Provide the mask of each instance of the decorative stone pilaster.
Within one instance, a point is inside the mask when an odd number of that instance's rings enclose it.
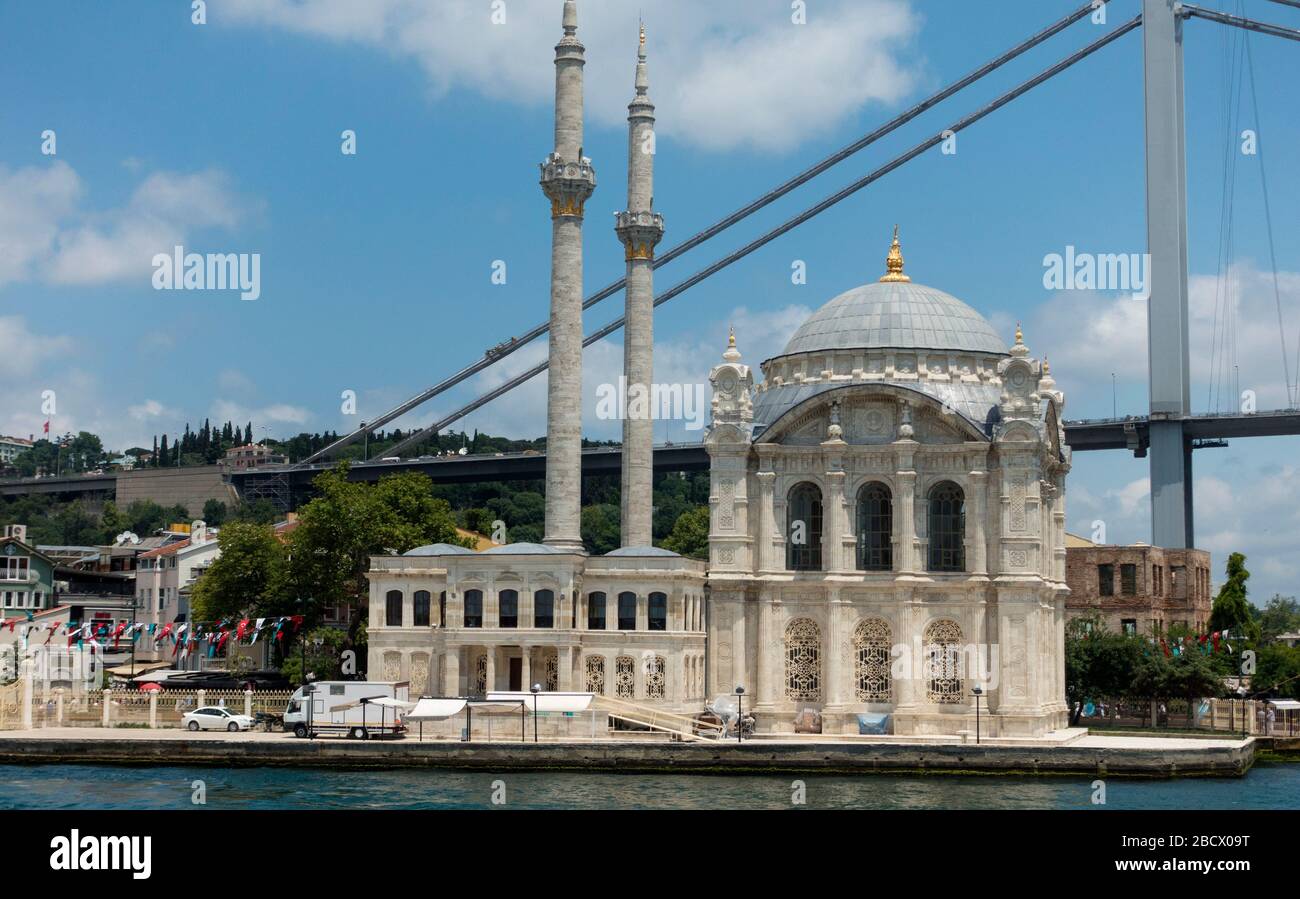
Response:
[[[828,556],[825,560],[826,570],[832,573],[843,573],[846,569],[844,558],[845,510],[846,504],[844,492],[844,486],[846,475],[843,470],[826,471],[827,493],[825,508],[823,543],[823,552]]]
[[[898,501],[894,509],[894,521],[896,569],[899,574],[918,574],[916,554],[917,537],[915,524],[916,514],[916,485],[917,473],[912,470],[900,470],[895,472],[895,479],[898,486]]]
[[[971,513],[967,520],[972,524],[968,545],[970,574],[980,576],[987,575],[988,516],[986,498],[988,487],[988,472],[982,469],[976,469],[969,472],[970,486],[970,501]]]
[[[774,487],[777,474],[773,471],[761,471],[756,474],[760,488],[760,504],[758,534],[758,553],[757,568],[760,573],[768,573],[784,567],[784,560],[777,561],[774,557],[776,552],[775,541],[777,535],[775,514]]]

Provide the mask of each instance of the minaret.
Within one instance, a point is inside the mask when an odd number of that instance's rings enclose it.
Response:
[[[627,407],[624,411],[621,490],[621,546],[649,546],[652,542],[653,426],[651,389],[653,381],[653,253],[664,232],[663,217],[653,211],[653,172],[655,145],[655,108],[648,96],[645,31],[641,26],[634,97],[629,105],[628,184],[628,210],[616,214],[616,232],[626,250],[625,370]]]
[[[541,165],[541,185],[551,204],[553,226],[547,425],[546,499],[544,540],[549,546],[581,552],[583,548],[580,526],[581,483],[582,323],[583,274],[582,229],[585,202],[595,189],[595,174],[590,160],[583,156],[583,74],[585,49],[577,37],[577,12],[575,0],[565,0],[563,14],[564,35],[556,47],[556,92],[555,149]]]

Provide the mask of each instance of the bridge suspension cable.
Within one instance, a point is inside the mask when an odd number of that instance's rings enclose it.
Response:
[[[831,195],[770,231],[655,297],[654,306],[659,306],[859,191],[944,141],[951,134],[958,133],[1140,26],[1143,18],[1139,15],[1045,70],[865,176]],[[404,439],[385,452],[395,455],[422,442],[449,425],[545,371],[549,366],[549,361],[543,361],[422,430]],[[582,343],[584,348],[619,330],[624,325],[624,317],[619,317],[587,336]]]
[[[878,128],[820,161],[683,242],[657,255],[652,264],[655,269],[667,264],[779,199],[841,162],[883,138],[933,107],[1039,45],[1095,11],[1095,4],[1090,0],[1070,14],[1026,39],[999,56],[916,104]],[[516,338],[512,338],[487,350],[484,355],[447,378],[386,412],[298,463],[302,466],[329,455],[457,385],[501,360],[549,331],[549,322],[543,322]],[[586,310],[626,287],[626,278],[620,278],[583,300],[582,308]]]

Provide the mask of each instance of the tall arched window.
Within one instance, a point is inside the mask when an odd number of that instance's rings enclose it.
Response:
[[[959,572],[965,570],[964,542],[965,521],[964,494],[960,487],[948,480],[934,486],[929,492],[928,507],[929,570],[941,572]]]
[[[618,594],[618,630],[636,630],[636,595],[630,591]]]
[[[483,628],[483,595],[481,590],[465,590],[464,599],[464,628]]]
[[[954,621],[944,619],[931,622],[924,631],[925,675],[927,686],[927,697],[930,702],[947,704],[960,703],[965,700],[961,672],[961,654],[962,632],[960,626]]]
[[[619,698],[631,699],[635,697],[635,662],[633,658],[628,656],[618,656],[615,661],[615,695]]]
[[[661,592],[654,592],[649,594],[648,603],[648,630],[655,631],[665,631],[667,626],[667,595]]]
[[[606,594],[602,592],[594,592],[588,595],[587,624],[587,630],[606,630]],[[602,660],[602,673],[603,671],[603,658]]]
[[[663,656],[653,656],[645,659],[645,673],[646,699],[664,699],[666,694],[667,663]]]
[[[547,589],[534,592],[534,628],[554,628],[554,595],[553,591]]]
[[[586,691],[601,695],[605,694],[605,657],[596,655],[586,656],[585,666],[586,674]]]
[[[888,571],[892,569],[892,496],[888,487],[877,481],[864,486],[859,490],[857,504],[857,569],[867,571]]]
[[[503,590],[498,593],[499,609],[499,626],[503,628],[518,628],[518,592],[514,590]]]
[[[855,696],[859,702],[892,702],[891,656],[891,630],[887,622],[879,619],[867,619],[858,623],[853,636],[855,663]]]
[[[385,622],[388,627],[398,627],[402,626],[402,614],[403,596],[401,591],[395,590],[387,592],[386,599],[386,615]]]
[[[788,495],[787,512],[787,569],[797,571],[814,571],[822,569],[822,493],[815,484],[804,482],[793,487]]]
[[[420,590],[415,592],[413,597],[414,609],[414,625],[417,627],[430,627],[431,595],[429,591]]]
[[[821,701],[820,668],[820,629],[813,619],[801,618],[790,622],[785,631],[785,693],[787,698],[796,701]]]

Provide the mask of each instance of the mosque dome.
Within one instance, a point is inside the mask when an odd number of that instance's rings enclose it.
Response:
[[[1005,355],[1008,349],[1002,338],[978,312],[957,298],[937,289],[914,283],[903,272],[901,251],[896,232],[887,263],[888,273],[877,282],[853,288],[835,297],[811,315],[792,336],[782,355],[789,355],[849,349],[912,349]]]
[[[904,272],[904,262],[896,228],[886,262],[886,273],[878,281],[850,289],[830,300],[805,320],[779,355],[762,363],[765,379],[759,386],[754,405],[755,439],[810,398],[825,392],[862,384],[881,384],[925,395],[952,409],[989,434],[1002,391],[995,377],[998,364],[1011,355],[1006,342],[975,309],[946,292],[915,283]]]

